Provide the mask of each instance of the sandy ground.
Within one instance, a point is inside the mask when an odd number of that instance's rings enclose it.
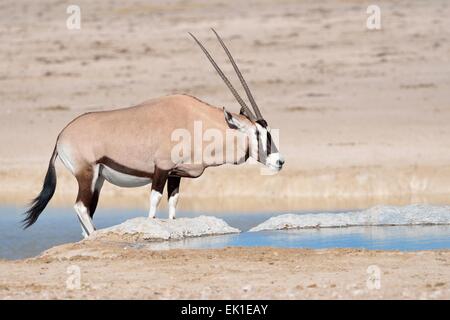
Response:
[[[257,167],[246,166],[214,168],[198,179],[183,181],[180,210],[282,210],[364,208],[374,204],[449,203],[450,180],[450,4],[447,0],[426,1],[377,1],[382,13],[382,29],[374,32],[365,29],[368,1],[292,1],[288,0],[236,1],[96,1],[78,0],[82,13],[82,28],[78,32],[66,29],[66,2],[57,0],[21,1],[4,0],[0,4],[0,203],[22,205],[38,193],[58,132],[72,119],[83,112],[130,106],[154,97],[175,93],[189,93],[215,105],[238,111],[238,106],[186,32],[194,32],[213,53],[226,72],[232,75],[232,70],[209,29],[214,26],[229,45],[250,84],[263,113],[273,128],[280,128],[280,148],[286,159],[285,169],[276,176],[261,176]],[[282,298],[350,297],[449,298],[449,252],[406,253],[341,250],[318,251],[269,249],[265,248],[159,252],[127,251],[100,246],[84,250],[86,244],[61,247],[41,258],[17,262],[0,262],[0,297],[38,298],[73,297],[175,298],[179,297]],[[120,189],[105,185],[99,206],[146,207],[149,188]],[[76,195],[76,182],[59,163],[57,190],[52,205],[72,205]],[[65,291],[66,268],[71,264],[80,265],[83,278],[81,290]],[[373,263],[381,267],[382,289],[366,290],[366,268]],[[83,254],[91,252],[99,257],[57,258],[57,252],[67,255],[76,250]]]
[[[153,251],[133,249],[115,243],[86,242],[55,247],[38,258],[15,262],[11,261],[0,263],[0,298],[11,299],[52,299],[56,298],[109,299],[120,298],[137,299],[331,299],[450,299],[450,251],[434,251],[410,253],[373,251],[346,249],[320,250],[257,248],[227,248],[215,250],[183,250]],[[370,280],[373,268],[380,272]]]

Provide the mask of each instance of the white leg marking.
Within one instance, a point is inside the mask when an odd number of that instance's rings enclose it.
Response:
[[[77,202],[74,207],[81,225],[83,233],[83,236],[86,238],[95,231],[95,228],[92,221],[91,217],[89,216],[88,209],[84,206],[82,202]]]
[[[168,202],[169,210],[169,219],[175,219],[176,211],[176,206],[178,201],[179,193],[174,194],[176,195],[170,197]]]
[[[88,235],[85,230],[83,224],[82,226],[80,222],[81,229],[82,231],[82,235],[84,239],[88,238]]]
[[[150,203],[149,218],[155,218],[156,214],[156,210],[159,203],[161,199],[162,195],[162,194],[155,190],[152,190],[151,192],[150,199]]]

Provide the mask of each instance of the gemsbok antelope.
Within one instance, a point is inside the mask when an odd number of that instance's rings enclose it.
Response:
[[[148,101],[136,106],[116,110],[86,113],[74,119],[59,133],[48,167],[41,192],[32,202],[23,221],[25,229],[34,224],[52,197],[56,187],[55,161],[58,157],[69,171],[74,175],[78,183],[78,193],[74,208],[82,227],[83,235],[87,238],[95,229],[92,220],[104,180],[121,187],[135,187],[151,184],[149,218],[155,218],[156,210],[167,182],[169,218],[174,219],[179,193],[180,178],[198,178],[207,167],[221,165],[226,163],[239,164],[243,163],[250,157],[275,171],[280,171],[285,162],[273,142],[268,124],[262,115],[252,95],[248,86],[228,49],[218,34],[212,30],[226,53],[246,93],[255,114],[249,108],[208,52],[195,36],[189,33],[199,46],[241,106],[239,114],[229,112],[223,108],[215,107],[188,95],[172,95]],[[221,163],[205,158],[199,163],[190,163],[191,153],[174,159],[172,153],[174,142],[170,135],[176,130],[182,128],[192,132],[194,123],[199,121],[202,123],[204,129],[212,128],[221,132],[225,135],[227,130],[238,130],[243,143],[236,149],[234,158],[224,157]],[[217,160],[218,153],[226,153],[225,148],[216,148],[214,152]]]

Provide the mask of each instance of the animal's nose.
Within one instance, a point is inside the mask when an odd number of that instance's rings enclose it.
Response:
[[[280,159],[278,160],[277,161],[277,165],[281,167],[281,165],[282,167],[285,162],[284,159]]]

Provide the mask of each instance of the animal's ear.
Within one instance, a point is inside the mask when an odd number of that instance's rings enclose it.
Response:
[[[239,119],[235,117],[229,112],[224,108],[223,108],[225,119],[228,125],[231,129],[235,129],[239,130],[243,132],[247,130],[247,124]]]

